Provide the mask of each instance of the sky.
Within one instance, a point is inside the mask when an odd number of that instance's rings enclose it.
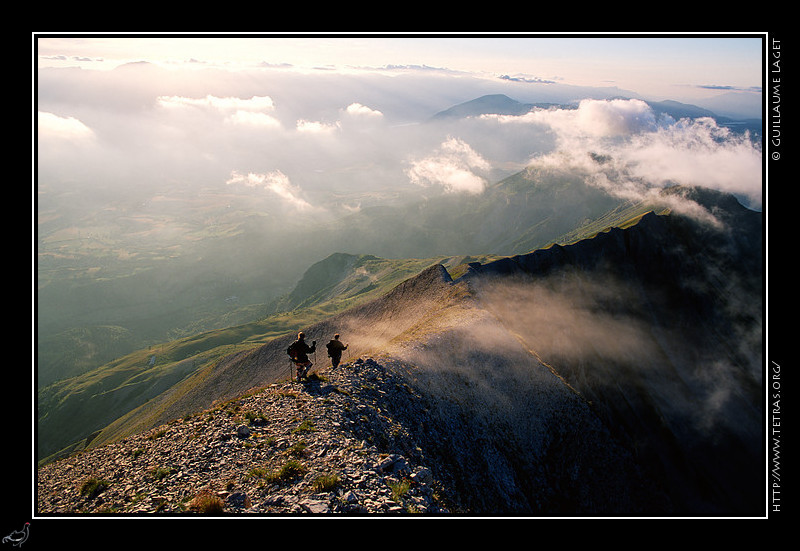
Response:
[[[645,178],[656,187],[674,182],[710,186],[748,196],[755,207],[761,204],[761,149],[713,124],[660,119],[642,100],[672,100],[727,109],[748,104],[748,117],[762,114],[762,36],[658,36],[590,37],[329,35],[323,36],[170,36],[32,35],[36,62],[34,88],[38,189],[81,187],[155,195],[172,186],[188,186],[265,199],[318,220],[333,214],[325,205],[336,201],[337,210],[354,210],[404,194],[418,198],[435,193],[479,194],[496,181],[534,163],[567,166],[576,170],[598,170],[585,162],[589,152],[611,156],[618,164],[586,178],[626,197],[638,191],[635,184]],[[538,110],[523,116],[476,118],[439,126],[427,122],[434,113],[483,95],[501,93],[521,102],[569,103],[578,109]]]
[[[416,65],[489,75],[502,74],[583,86],[614,86],[635,91],[654,99],[707,96],[715,89],[750,90],[761,87],[761,36],[740,38],[714,35],[649,37],[633,34],[621,37],[544,36],[532,37],[485,34],[475,37],[449,36],[319,36],[310,38],[278,36],[265,37],[209,36],[204,37],[176,36],[123,37],[81,36],[38,39],[38,66],[80,66],[86,68],[113,68],[123,63],[143,60],[166,65],[199,64],[233,68],[255,67],[264,64],[290,64],[296,67],[346,70],[393,65]]]

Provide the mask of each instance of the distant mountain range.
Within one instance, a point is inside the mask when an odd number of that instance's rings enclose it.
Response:
[[[536,103],[522,103],[503,94],[490,94],[454,106],[435,114],[430,120],[443,121],[490,114],[520,116],[536,108],[545,109],[557,108],[562,109],[576,109],[578,104]],[[675,119],[709,117],[713,119],[722,126],[726,126],[737,132],[750,131],[752,135],[758,139],[763,135],[763,125],[761,119],[753,118],[737,119],[726,116],[719,115],[708,109],[672,100],[659,101],[645,101],[655,113],[668,115]]]

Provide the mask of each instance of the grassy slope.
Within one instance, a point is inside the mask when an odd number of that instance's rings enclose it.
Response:
[[[291,300],[281,304],[293,310],[278,312],[257,321],[206,332],[137,351],[78,376],[57,382],[39,391],[39,457],[46,457],[58,452],[63,446],[82,447],[86,439],[116,419],[148,401],[191,374],[211,367],[223,357],[260,346],[275,338],[295,331],[355,306],[381,296],[403,281],[434,264],[443,264],[455,279],[462,273],[466,262],[485,262],[497,257],[491,256],[388,260],[363,254],[351,261],[346,276],[333,279],[330,285],[312,286],[300,300]],[[602,217],[587,222],[555,241],[564,244],[591,237],[614,226],[625,227],[654,206],[646,204],[616,206]],[[516,246],[524,246],[524,235]],[[148,363],[154,355],[155,362],[152,366]]]
[[[486,261],[492,257],[443,257],[427,259],[389,260],[369,257],[356,265],[350,274],[332,288],[318,290],[315,300],[307,300],[295,310],[276,313],[260,320],[219,330],[210,331],[137,351],[78,376],[57,382],[39,391],[39,457],[47,457],[69,444],[67,451],[84,446],[85,439],[121,416],[158,395],[193,373],[213,367],[221,358],[258,347],[277,337],[299,330],[344,310],[381,296],[403,281],[432,265],[441,263],[454,268],[463,261]]]

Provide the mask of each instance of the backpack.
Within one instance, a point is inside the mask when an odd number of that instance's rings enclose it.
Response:
[[[290,358],[294,360],[297,356],[296,349],[297,341],[295,341],[288,347],[286,351]]]

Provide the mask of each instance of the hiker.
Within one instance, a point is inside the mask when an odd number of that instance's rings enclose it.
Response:
[[[307,377],[308,372],[313,365],[307,354],[315,352],[316,346],[316,341],[312,341],[311,347],[305,341],[305,334],[300,332],[296,340],[287,348],[287,352],[296,366],[297,372],[297,382],[301,381],[302,378]]]
[[[340,343],[340,335],[337,333],[331,341],[326,345],[328,351],[328,355],[331,359],[333,369],[334,368],[338,367],[341,360],[342,352],[347,349],[349,345]]]

